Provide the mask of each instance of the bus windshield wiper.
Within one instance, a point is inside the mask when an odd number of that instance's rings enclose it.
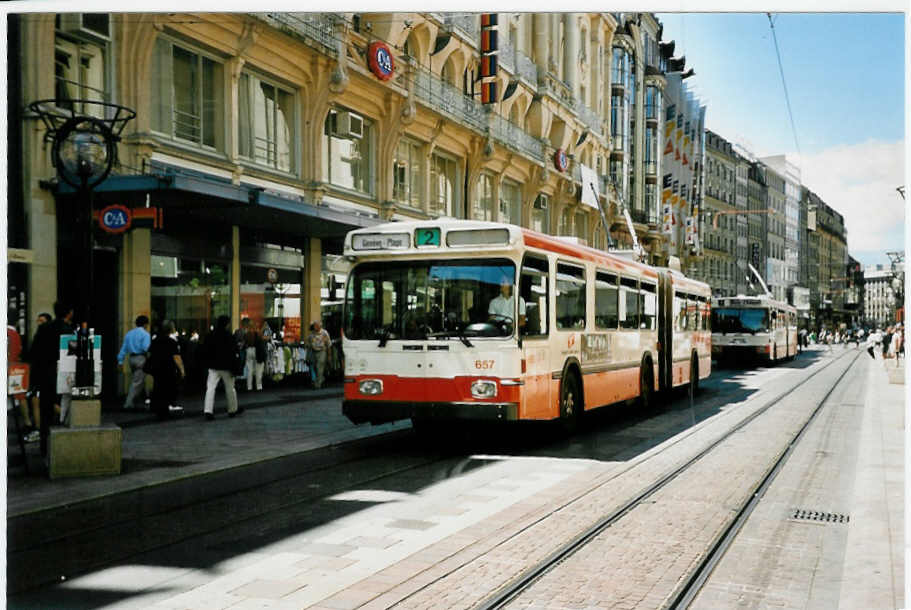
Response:
[[[464,332],[464,327],[457,324],[455,327],[458,333],[458,337],[465,346],[471,348],[474,346],[468,339]]]
[[[391,335],[392,326],[390,325],[383,328],[381,332],[379,345],[377,346],[382,348],[385,347]]]

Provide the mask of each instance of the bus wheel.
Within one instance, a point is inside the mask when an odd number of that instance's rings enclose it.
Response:
[[[583,409],[581,393],[578,379],[576,375],[572,373],[568,373],[564,378],[561,387],[560,410],[560,420],[562,429],[567,433],[571,434],[575,432],[578,428]]]
[[[694,355],[691,360],[690,382],[688,391],[691,399],[694,399],[698,393],[699,389],[699,370],[697,357]]]
[[[639,392],[639,406],[641,410],[649,410],[655,405],[654,382],[654,378],[653,366],[649,360],[644,359],[640,367]]]

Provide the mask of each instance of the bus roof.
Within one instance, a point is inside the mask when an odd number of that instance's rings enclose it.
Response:
[[[788,303],[776,300],[769,295],[756,295],[752,296],[740,295],[729,297],[716,297],[714,300],[715,307],[723,307],[727,308],[736,307],[750,307],[775,308],[790,311],[796,311],[796,308]]]
[[[614,271],[633,273],[657,279],[658,268],[622,256],[570,241],[566,239],[505,223],[447,218],[391,222],[349,232],[345,239],[344,252],[346,256],[367,256],[386,255],[398,257],[417,254],[448,253],[463,250],[467,253],[476,253],[480,250],[500,253],[523,246],[576,258],[602,265]],[[708,284],[687,277],[675,270],[667,269],[676,287],[707,295],[710,290]]]

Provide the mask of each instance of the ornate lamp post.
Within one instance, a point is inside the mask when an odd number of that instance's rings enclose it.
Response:
[[[80,236],[84,255],[84,267],[87,276],[79,292],[81,327],[78,332],[77,367],[74,393],[93,395],[94,381],[92,347],[89,343],[91,321],[91,307],[94,288],[93,190],[108,177],[117,159],[117,143],[126,124],[137,115],[134,111],[116,104],[89,100],[60,100],[52,99],[33,102],[26,108],[39,116],[47,127],[45,139],[52,142],[52,161],[61,180],[78,191],[80,202],[73,217],[76,234]],[[78,107],[82,113],[75,112]]]

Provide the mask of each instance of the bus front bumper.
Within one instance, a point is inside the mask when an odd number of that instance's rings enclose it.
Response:
[[[356,424],[367,422],[378,424],[409,418],[446,420],[514,421],[518,419],[518,403],[462,403],[440,402],[391,402],[367,400],[344,400],[342,406],[343,414]]]

